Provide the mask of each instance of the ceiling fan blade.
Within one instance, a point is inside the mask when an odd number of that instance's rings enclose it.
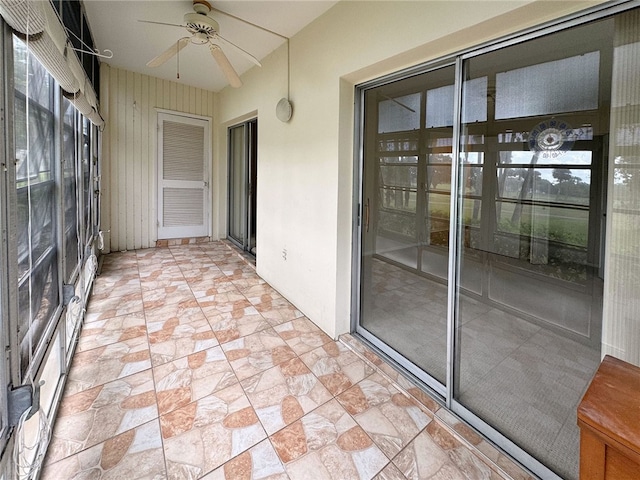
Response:
[[[190,42],[190,37],[183,37],[173,44],[166,50],[162,53],[147,63],[147,67],[158,67],[166,62],[174,56],[181,50],[187,46]]]
[[[186,26],[184,25],[167,23],[154,21],[140,20],[138,20],[138,22],[143,23],[155,24],[159,25],[168,26],[178,27],[182,28],[186,28]]]
[[[210,50],[213,57],[232,87],[238,88],[242,85],[242,81],[224,53],[218,45],[212,44],[210,46]]]
[[[216,33],[215,37],[218,38],[229,45],[235,48],[243,54],[249,60],[255,64],[260,67],[262,67],[261,63],[252,55],[248,52],[237,45],[231,42],[225,38]]]

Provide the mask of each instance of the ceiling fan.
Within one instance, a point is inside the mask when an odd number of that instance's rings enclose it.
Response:
[[[183,24],[173,24],[160,22],[140,20],[139,22],[184,28],[191,34],[181,38],[162,53],[148,62],[146,66],[157,67],[163,64],[173,57],[190,44],[197,45],[208,45],[211,54],[232,87],[237,88],[243,84],[240,78],[219,44],[222,43],[233,47],[256,65],[261,66],[261,64],[255,57],[245,50],[219,35],[219,24],[209,14],[212,9],[211,4],[205,0],[193,0],[193,12],[186,13],[183,18]]]

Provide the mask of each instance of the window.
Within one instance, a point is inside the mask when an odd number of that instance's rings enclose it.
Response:
[[[0,478],[18,469],[30,477],[38,474],[38,462],[32,462],[45,451],[48,438],[38,425],[42,415],[52,421],[54,402],[61,393],[63,373],[69,365],[71,352],[86,305],[86,295],[93,280],[95,257],[89,256],[92,251],[92,222],[98,222],[93,200],[92,169],[98,162],[98,148],[92,141],[98,130],[77,110],[82,109],[91,120],[102,124],[102,120],[91,105],[93,95],[90,90],[67,95],[47,68],[73,89],[76,84],[69,65],[60,65],[61,57],[51,54],[56,47],[46,35],[27,36],[25,41],[18,34],[3,37],[13,49],[0,48],[0,59],[12,77],[0,77],[1,92],[10,92],[9,100],[0,93],[2,113],[0,127],[12,127],[13,135],[4,139],[12,152],[1,151],[5,182],[0,182],[0,202],[3,206],[0,223],[7,241],[0,258],[1,279],[0,311],[4,314],[0,334],[8,343],[11,354],[0,360],[0,378],[9,389],[28,384],[41,384],[39,408],[31,419],[7,429],[7,387],[0,391],[0,448],[5,450],[0,459]],[[20,12],[22,7],[3,2],[3,15],[10,10],[27,24],[15,27],[17,32],[28,32],[29,21]],[[12,435],[16,445],[21,445],[20,437],[34,448],[18,449],[14,457],[6,447]],[[72,306],[62,305],[63,281],[70,287],[65,293],[75,290]],[[55,15],[51,5],[43,3],[42,7]],[[5,33],[10,29],[0,18],[0,25]],[[74,53],[66,50],[63,56],[68,61]],[[79,268],[87,275],[78,276]],[[47,28],[56,26],[47,22]],[[97,67],[91,73],[99,74]]]
[[[63,157],[64,165],[63,169],[64,185],[64,227],[65,265],[65,283],[71,283],[72,277],[79,262],[78,235],[77,179],[77,147],[78,143],[77,122],[77,112],[70,101],[63,99]]]
[[[90,122],[86,117],[82,117],[82,159],[81,170],[82,182],[83,200],[82,204],[83,208],[83,226],[85,235],[84,240],[84,245],[88,244],[93,233],[91,213],[92,207],[92,194],[93,188],[91,179],[92,171],[92,152],[91,131],[92,127]]]
[[[55,171],[56,166],[54,81],[46,71],[28,52],[24,43],[14,37],[15,120],[14,125],[16,163],[18,270],[18,306],[19,312],[18,339],[20,347],[20,372],[24,375],[43,339],[44,332],[60,303],[59,294],[57,232],[57,222]]]

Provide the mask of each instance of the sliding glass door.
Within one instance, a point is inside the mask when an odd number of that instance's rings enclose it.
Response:
[[[579,434],[576,422],[576,408],[600,360],[602,297],[601,244],[604,238],[604,209],[607,164],[605,147],[608,143],[610,83],[613,48],[613,19],[608,19],[479,55],[464,61],[462,107],[474,105],[483,111],[482,119],[461,122],[460,153],[479,152],[484,160],[478,167],[483,178],[483,207],[477,227],[459,220],[461,230],[468,229],[475,243],[460,245],[459,262],[474,265],[478,274],[480,294],[458,289],[458,298],[476,300],[483,308],[470,308],[461,300],[456,320],[458,362],[454,399],[567,479],[577,475]],[[468,272],[460,271],[461,285],[467,280]],[[469,201],[461,184],[459,198]],[[483,84],[482,90],[467,87],[471,84]]]
[[[634,66],[620,59],[637,48],[639,37],[627,34],[637,30],[638,9],[566,27],[562,25],[459,55],[448,63],[433,64],[359,87],[361,136],[360,217],[355,331],[440,395],[444,404],[530,469],[545,478],[578,476],[579,438],[575,409],[600,362],[603,333],[602,322],[607,193],[610,165],[625,165],[610,177],[615,188],[630,190],[636,170],[627,166],[638,159],[616,144],[637,142],[638,110],[628,108],[635,98],[619,79],[633,79]],[[624,125],[612,140],[610,133],[612,107],[625,106]]]
[[[257,119],[229,128],[229,212],[228,237],[240,247],[254,255],[256,254],[256,217],[257,197],[256,193],[257,173]]]
[[[361,233],[362,244],[361,323],[364,333],[380,340],[441,383],[445,383],[447,348],[447,271],[450,215],[450,193],[453,135],[454,66],[447,65],[411,78],[367,90],[364,97],[366,116],[364,127],[365,164],[363,174],[364,227]]]

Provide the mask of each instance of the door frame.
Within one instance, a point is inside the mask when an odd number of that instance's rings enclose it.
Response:
[[[227,132],[227,162],[228,176],[227,205],[227,218],[226,235],[229,240],[240,248],[255,256],[253,250],[256,246],[257,241],[251,242],[252,235],[257,239],[256,231],[257,203],[257,138],[258,120],[256,116],[240,123],[229,126]],[[231,134],[233,129],[244,127],[243,144],[243,157],[246,175],[243,182],[244,188],[243,196],[245,200],[246,208],[243,214],[245,226],[245,234],[243,239],[238,239],[231,235],[230,229],[231,225],[231,211],[233,189],[232,164],[232,143]]]
[[[156,239],[173,238],[183,238],[183,236],[178,237],[172,236],[160,236],[161,222],[164,204],[161,200],[162,190],[162,170],[161,166],[163,150],[162,142],[163,138],[161,131],[161,120],[164,116],[177,117],[177,122],[181,119],[188,120],[196,120],[206,122],[205,131],[205,158],[204,187],[207,191],[205,194],[205,203],[206,211],[204,212],[205,222],[205,236],[211,237],[212,233],[212,196],[211,179],[213,167],[212,162],[212,152],[213,148],[212,133],[213,121],[211,117],[159,108],[155,108],[156,112],[156,140],[157,152],[155,165],[156,173],[155,178],[156,234]],[[184,228],[182,227],[163,227],[166,228]]]

